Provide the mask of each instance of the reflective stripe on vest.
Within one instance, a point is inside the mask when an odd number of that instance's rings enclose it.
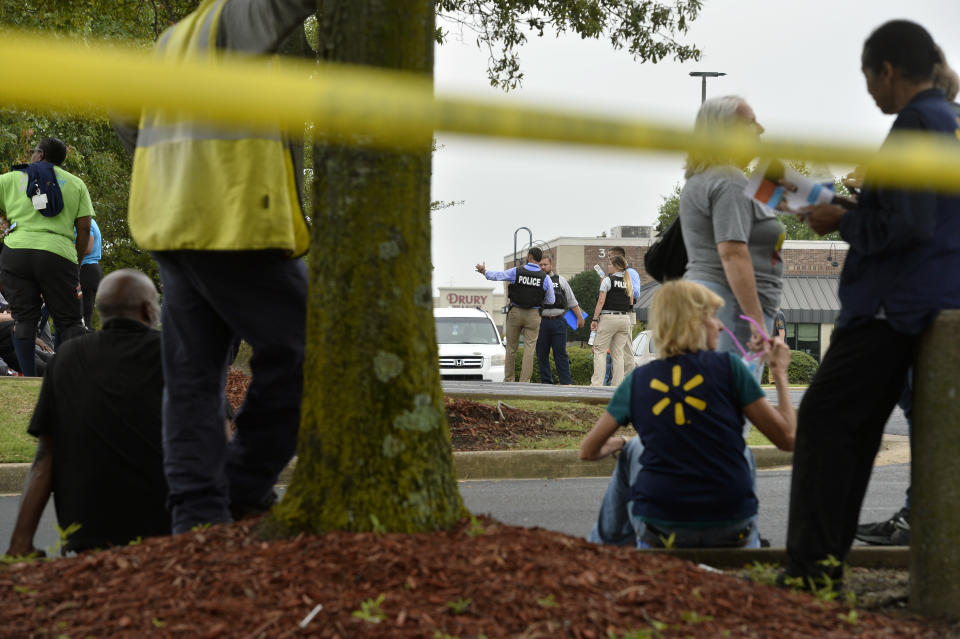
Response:
[[[129,208],[129,225],[135,241],[146,250],[241,250],[282,249],[298,256],[309,247],[309,231],[300,204],[291,155],[279,128],[253,131],[221,128],[212,122],[181,117],[175,112],[156,110],[142,113],[134,159]],[[166,31],[158,41],[155,56],[174,59],[215,58],[219,18],[227,0],[204,0],[198,9]]]

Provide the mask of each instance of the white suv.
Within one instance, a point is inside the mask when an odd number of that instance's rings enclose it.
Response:
[[[636,366],[639,367],[657,358],[657,353],[653,338],[652,331],[642,331],[633,339],[632,346]]]
[[[503,382],[505,375],[504,370],[505,350],[495,323],[489,314],[480,309],[462,308],[434,308],[434,312],[441,378],[445,380],[463,380]]]

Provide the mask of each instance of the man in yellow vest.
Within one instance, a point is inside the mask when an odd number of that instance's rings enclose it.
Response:
[[[295,451],[302,390],[307,278],[301,255],[308,249],[309,235],[298,192],[302,174],[293,164],[298,155],[279,128],[248,131],[221,128],[217,123],[162,109],[143,111],[136,134],[119,126],[120,137],[135,147],[129,211],[130,232],[137,243],[152,254],[159,265],[163,289],[162,333],[165,388],[163,407],[163,446],[174,535],[200,524],[221,523],[267,509],[275,499],[273,484]],[[161,34],[155,54],[163,60],[206,59],[215,61],[229,51],[256,54],[272,54],[316,8],[315,0],[203,0],[195,11]],[[235,337],[252,346],[252,381],[246,399],[236,415],[236,436],[228,443],[224,437],[225,406],[224,389],[228,359]]]

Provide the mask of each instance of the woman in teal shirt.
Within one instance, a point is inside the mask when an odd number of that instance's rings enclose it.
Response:
[[[716,316],[724,300],[703,286],[689,281],[673,281],[660,286],[651,303],[651,324],[661,358],[633,371],[620,385],[604,413],[581,443],[580,458],[592,461],[622,451],[590,541],[621,544],[635,543],[640,547],[659,547],[669,543],[675,547],[760,547],[756,523],[758,505],[741,431],[746,417],[780,449],[792,450],[796,421],[787,386],[786,370],[789,363],[789,350],[780,338],[765,343],[764,355],[778,389],[778,408],[771,405],[739,356],[715,351],[720,332],[725,329]],[[615,431],[629,423],[638,431],[638,438],[614,437]]]

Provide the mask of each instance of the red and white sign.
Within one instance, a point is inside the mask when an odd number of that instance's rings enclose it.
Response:
[[[473,308],[478,307],[485,308],[490,295],[470,294],[460,294],[451,292],[446,295],[447,306],[457,308],[466,307]]]

